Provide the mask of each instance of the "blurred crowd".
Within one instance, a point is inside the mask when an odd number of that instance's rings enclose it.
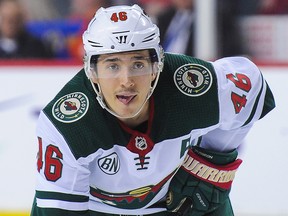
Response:
[[[83,54],[82,41],[81,35],[98,8],[116,5],[126,4],[130,5],[136,3],[143,7],[148,15],[153,19],[160,29],[161,41],[165,51],[183,53],[191,55],[195,55],[194,46],[195,36],[195,0],[59,0],[0,0],[0,58],[5,59],[17,58],[74,59],[82,59]],[[288,14],[288,0],[217,0],[217,34],[215,37],[219,46],[219,57],[234,55],[245,54],[242,47],[237,21],[238,16],[264,14],[268,15],[277,14]]]

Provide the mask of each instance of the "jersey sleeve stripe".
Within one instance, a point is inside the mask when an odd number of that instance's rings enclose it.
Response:
[[[257,110],[257,109],[261,95],[263,91],[263,77],[261,74],[262,82],[261,88],[255,100],[255,102],[249,117],[246,121],[242,126],[242,127],[250,123],[252,120]]]
[[[88,202],[89,198],[88,196],[78,195],[69,194],[54,192],[40,191],[36,191],[36,196],[38,199],[42,199],[59,200],[73,202],[80,202],[78,203],[84,202]]]
[[[263,109],[261,114],[260,119],[262,118],[274,108],[275,108],[275,101],[272,93],[271,90],[268,85],[266,81],[265,81],[267,88],[265,96],[265,99]]]

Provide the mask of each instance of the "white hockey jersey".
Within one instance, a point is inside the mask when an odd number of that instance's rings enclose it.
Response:
[[[221,152],[229,151],[238,147],[254,122],[261,118],[275,107],[273,96],[259,69],[248,59],[241,57],[231,57],[212,62],[207,62],[187,56],[165,53],[165,59],[164,68],[155,91],[150,100],[150,115],[147,125],[142,125],[133,129],[127,127],[116,118],[100,107],[90,83],[83,69],[71,80],[43,110],[40,115],[37,128],[39,147],[37,166],[37,180],[35,200],[32,215],[43,215],[48,212],[55,215],[71,212],[81,215],[93,215],[93,212],[102,212],[114,214],[122,214],[143,215],[167,210],[157,205],[166,195],[170,181],[183,161],[190,145],[196,145]]]

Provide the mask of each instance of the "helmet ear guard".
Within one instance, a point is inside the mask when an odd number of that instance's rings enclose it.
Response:
[[[89,66],[88,62],[89,60],[88,61],[88,56],[86,52],[85,51],[83,58],[83,62],[84,68],[86,75],[89,79],[93,77],[92,76]]]
[[[97,62],[97,60],[99,56],[95,55],[89,57],[85,52],[83,59],[84,67],[84,68],[86,75],[89,79],[96,78],[97,78],[96,70],[95,69]],[[95,65],[93,66],[90,65]]]

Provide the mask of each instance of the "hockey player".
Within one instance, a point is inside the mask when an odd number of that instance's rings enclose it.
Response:
[[[85,51],[84,67],[73,79],[69,81],[50,103],[44,108],[40,115],[37,128],[39,150],[37,159],[37,176],[36,193],[31,216],[64,216],[133,215],[177,215],[198,216],[202,215],[227,216],[233,215],[229,194],[235,173],[241,162],[237,155],[237,149],[255,121],[259,120],[275,107],[273,96],[258,68],[245,57],[227,57],[211,63],[188,56],[163,52],[159,44],[159,30],[138,5],[132,6],[116,6],[98,10],[82,37]]]

